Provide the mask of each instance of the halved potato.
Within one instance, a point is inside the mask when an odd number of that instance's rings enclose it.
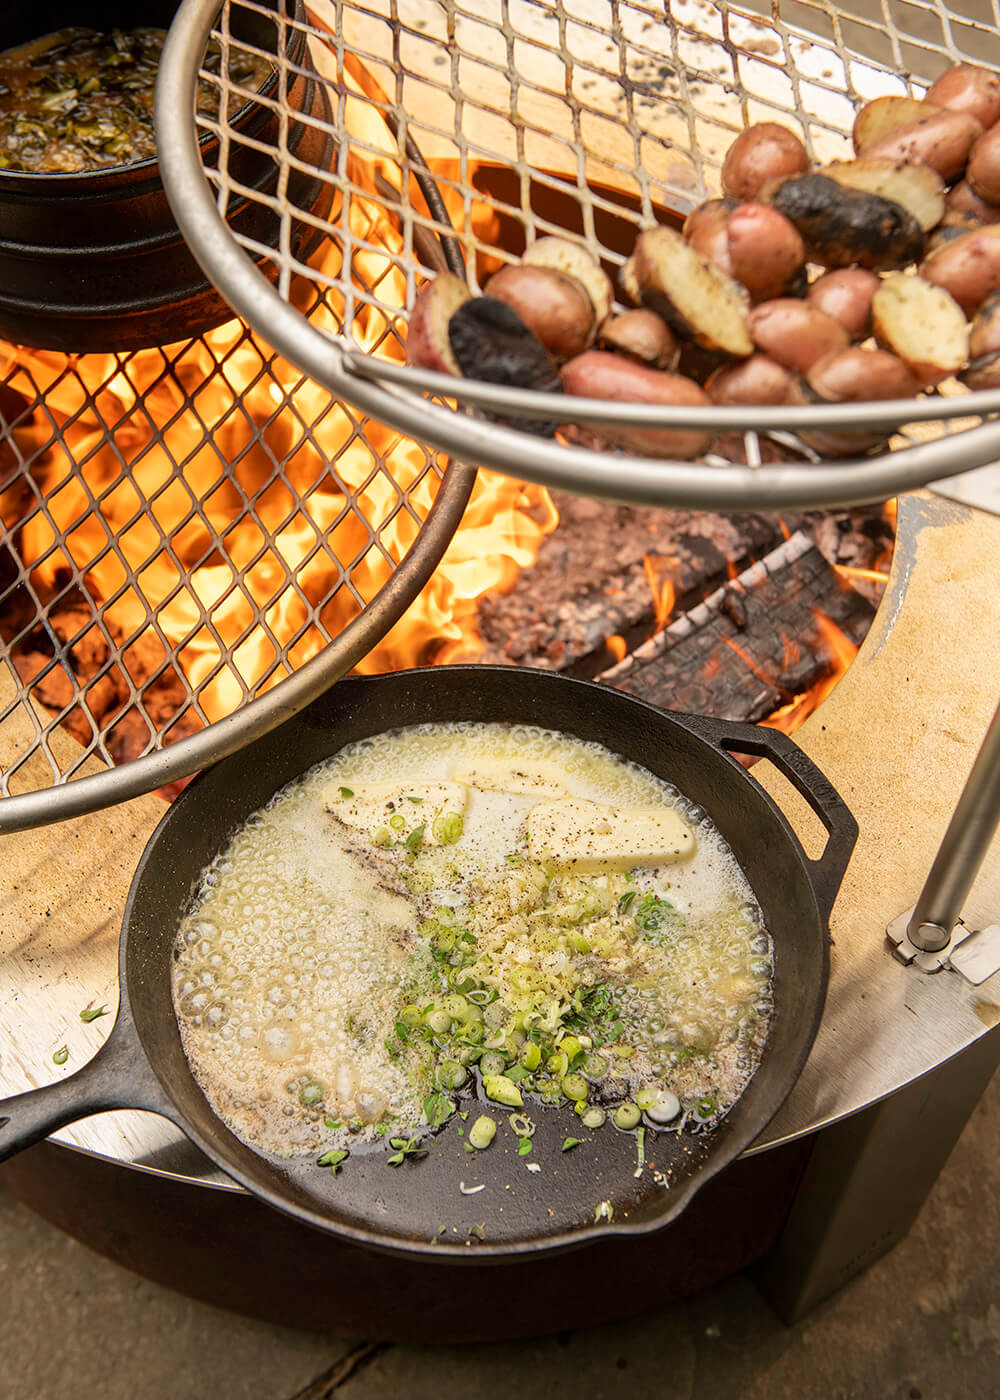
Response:
[[[966,112],[930,108],[930,114],[899,127],[865,147],[864,156],[929,166],[948,182],[962,176],[974,144],[983,135],[983,128],[976,118]]]
[[[765,191],[767,200],[793,223],[806,243],[812,260],[831,268],[856,265],[873,270],[895,270],[919,259],[924,251],[925,234],[912,213],[894,200],[843,184],[820,172],[784,179]]]
[[[450,273],[442,273],[424,285],[417,297],[409,317],[407,339],[407,361],[413,366],[462,377],[462,372],[451,348],[448,333],[448,324],[454,312],[472,298],[472,292],[461,279]]]
[[[880,159],[860,159],[855,161],[835,162],[819,169],[817,173],[829,176],[842,185],[875,194],[899,204],[910,212],[925,232],[935,227],[945,215],[945,184],[936,171],[927,166]]]
[[[588,249],[568,239],[556,236],[547,236],[529,245],[522,258],[522,264],[550,267],[578,280],[586,290],[592,301],[598,328],[610,313],[613,300],[613,289],[610,280],[597,260]]]
[[[674,230],[660,226],[643,232],[623,273],[623,284],[632,295],[702,347],[740,358],[753,352],[753,343],[747,325],[749,299],[745,289],[730,277],[702,257]]]
[[[958,372],[968,361],[970,328],[963,312],[952,296],[943,288],[926,281],[920,276],[895,275],[884,279],[874,296],[872,306],[874,335],[878,341],[902,360],[925,385],[932,385]]]
[[[855,119],[852,136],[855,151],[860,155],[869,146],[902,126],[921,119],[940,108],[921,100],[899,95],[889,95],[875,98],[860,108]]]

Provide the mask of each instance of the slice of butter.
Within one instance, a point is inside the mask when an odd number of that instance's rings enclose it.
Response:
[[[401,840],[420,824],[424,825],[423,840],[429,844],[440,844],[433,830],[435,819],[443,813],[464,817],[469,789],[459,782],[401,784],[396,781],[353,787],[332,782],[324,792],[325,807],[339,820],[350,826],[362,829],[371,834],[379,828],[386,827],[399,832]]]
[[[557,763],[545,760],[522,759],[516,758],[479,758],[464,766],[460,765],[453,773],[454,780],[480,790],[497,791],[518,795],[559,797],[569,793],[562,768]]]
[[[680,860],[692,854],[696,845],[693,831],[676,813],[665,807],[628,808],[605,805],[574,798],[567,798],[557,801],[537,804],[528,814],[527,825],[529,848],[534,859],[572,866],[580,870],[623,868]]]

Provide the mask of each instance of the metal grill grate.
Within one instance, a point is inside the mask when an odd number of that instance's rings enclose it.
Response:
[[[368,412],[440,448],[548,485],[656,504],[714,507],[830,505],[868,500],[996,458],[1000,450],[1000,391],[968,396],[955,385],[919,401],[787,409],[669,409],[573,400],[455,380],[406,367],[392,342],[405,340],[406,311],[435,261],[424,255],[429,236],[454,234],[473,287],[535,239],[550,233],[578,232],[614,273],[622,267],[640,228],[671,211],[680,215],[716,189],[724,150],[749,121],[778,120],[797,130],[818,162],[849,156],[855,106],[879,93],[919,93],[952,61],[1000,62],[999,20],[993,0],[957,0],[965,8],[866,0],[844,6],[784,0],[757,7],[682,0],[667,7],[622,0],[379,0],[369,5],[320,0],[284,13],[277,49],[286,87],[300,69],[287,58],[288,35],[300,30],[330,99],[336,156],[328,172],[334,206],[321,223],[329,254],[304,266],[286,235],[276,252],[227,233],[221,216],[249,192],[234,181],[225,157],[242,139],[227,119],[227,80],[217,75],[218,116],[183,119],[210,32],[226,47],[238,8],[267,9],[251,0],[186,0],[174,27],[161,74],[159,136],[166,183],[183,231],[211,277],[251,323],[264,324],[289,359]],[[721,433],[707,464],[642,461],[541,440],[453,410],[461,406],[587,421],[711,427]],[[854,462],[823,462],[789,435],[805,426],[874,425],[895,428],[891,453]],[[307,276],[343,304],[341,331],[325,335],[298,316],[287,295],[294,275]],[[413,145],[428,161],[449,219],[434,217],[413,178]],[[202,169],[196,131],[219,135],[225,152],[217,168]],[[268,289],[238,253],[240,249],[267,264],[277,290]],[[288,228],[305,213],[291,209],[279,190],[269,200]],[[372,274],[386,226],[394,231],[386,267]],[[276,146],[272,155],[285,175],[293,166]]]

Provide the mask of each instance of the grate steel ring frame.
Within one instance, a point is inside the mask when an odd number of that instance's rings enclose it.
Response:
[[[225,170],[206,172],[201,163],[193,98],[203,49],[211,33],[225,43],[230,4],[254,4],[250,0],[183,0],[165,48],[158,89],[159,141],[164,181],[179,224],[194,254],[213,283],[250,325],[267,328],[268,337],[298,368],[362,411],[441,451],[461,454],[485,466],[557,489],[634,503],[719,510],[834,507],[876,501],[1000,458],[1000,390],[869,403],[773,408],[668,408],[556,396],[455,379],[385,360],[362,349],[351,335],[350,302],[342,333],[332,335],[308,323],[284,297],[292,259],[283,259],[277,288],[262,276],[220,213],[231,194]],[[622,424],[666,428],[702,428],[744,436],[745,464],[710,455],[702,462],[666,461],[565,445],[523,433],[447,405],[443,399],[471,408],[587,425]],[[373,10],[341,0],[328,0],[338,25],[321,24],[310,9],[309,35],[327,38],[342,67],[348,44],[338,26],[346,16],[391,18],[400,84],[395,97],[368,98],[390,130],[406,133],[415,125],[400,95],[409,76],[397,52],[404,0],[373,1]],[[821,459],[793,439],[797,430],[899,429],[932,424],[932,441],[895,437],[892,450],[853,459]],[[496,30],[508,34],[514,5],[565,18],[564,3],[577,15],[587,0],[533,6],[526,0],[453,0],[439,8],[451,15],[502,13]],[[892,70],[912,48],[896,30],[891,6],[877,4],[870,30],[892,42],[891,63],[866,65],[899,90],[903,81]],[[458,235],[468,255],[482,252],[482,244],[464,230],[425,219],[406,206],[404,190],[395,209],[405,227],[422,225],[442,237]],[[943,26],[944,43],[925,45],[931,66],[965,56],[956,38],[959,19]],[[780,121],[783,106],[801,127],[836,126],[804,113],[801,91],[772,103]],[[804,460],[775,463],[761,460],[761,434],[795,447]],[[552,231],[534,216],[523,182],[531,163],[519,157],[513,168],[522,185],[520,216],[530,230]],[[601,205],[578,175],[575,188],[585,228]],[[844,23],[836,24],[824,51],[847,60]],[[344,114],[345,85],[327,77],[334,112]],[[840,16],[837,5],[811,2],[792,7]],[[650,222],[650,186],[641,169],[643,220]],[[470,149],[456,113],[454,136],[466,161]],[[946,4],[931,0],[922,12],[950,18]],[[626,0],[609,0],[617,32]],[[691,154],[705,193],[703,161],[692,141]],[[447,49],[457,62],[466,56],[450,32]],[[734,89],[745,110],[751,95],[737,82]],[[796,29],[773,20],[785,43]],[[561,58],[569,75],[574,63],[563,43]],[[342,253],[348,267],[355,249],[349,238]],[[747,14],[734,5],[719,5],[717,11]],[[366,65],[379,57],[360,50],[360,61]],[[519,117],[508,118],[522,140]],[[474,101],[462,91],[463,111]]]

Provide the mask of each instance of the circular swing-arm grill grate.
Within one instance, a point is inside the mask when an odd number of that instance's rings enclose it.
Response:
[[[995,0],[973,0],[966,15],[938,3],[898,5],[866,0],[841,5],[779,0],[771,7],[682,0],[667,7],[623,0],[461,0],[387,0],[369,5],[317,0],[285,32],[304,27],[330,101],[336,154],[327,175],[336,192],[324,229],[339,255],[321,268],[299,262],[287,237],[270,256],[277,285],[269,287],[249,259],[268,252],[227,230],[223,215],[244,192],[226,168],[202,169],[196,135],[207,129],[232,146],[241,139],[226,121],[226,79],[219,79],[219,116],[184,119],[210,33],[225,47],[234,10],[255,0],[185,0],[173,29],[161,76],[161,155],[167,187],[186,238],[208,273],[251,324],[264,325],[285,356],[359,408],[438,448],[546,485],[643,503],[720,509],[825,506],[872,500],[996,459],[1000,452],[1000,390],[971,394],[952,383],[930,397],[884,403],[765,409],[652,407],[574,400],[443,377],[407,367],[387,339],[405,343],[407,313],[424,278],[441,265],[425,255],[430,236],[455,234],[473,287],[545,234],[575,232],[617,274],[640,229],[668,213],[682,214],[717,188],[722,156],[736,133],[753,120],[778,120],[797,130],[818,162],[851,156],[851,124],[859,103],[880,93],[919,93],[951,62],[1000,62]],[[650,461],[536,438],[460,410],[471,407],[565,421],[710,428],[719,435],[704,463]],[[856,460],[821,460],[793,436],[804,427],[842,430],[864,424],[893,434],[886,451]],[[306,323],[287,294],[295,275],[308,277],[343,308],[338,327]],[[425,155],[449,213],[447,225],[434,217],[409,174],[404,137]],[[390,269],[371,279],[372,230],[396,229]],[[300,215],[279,194],[271,202],[288,224]],[[289,81],[299,71],[278,48]]]

